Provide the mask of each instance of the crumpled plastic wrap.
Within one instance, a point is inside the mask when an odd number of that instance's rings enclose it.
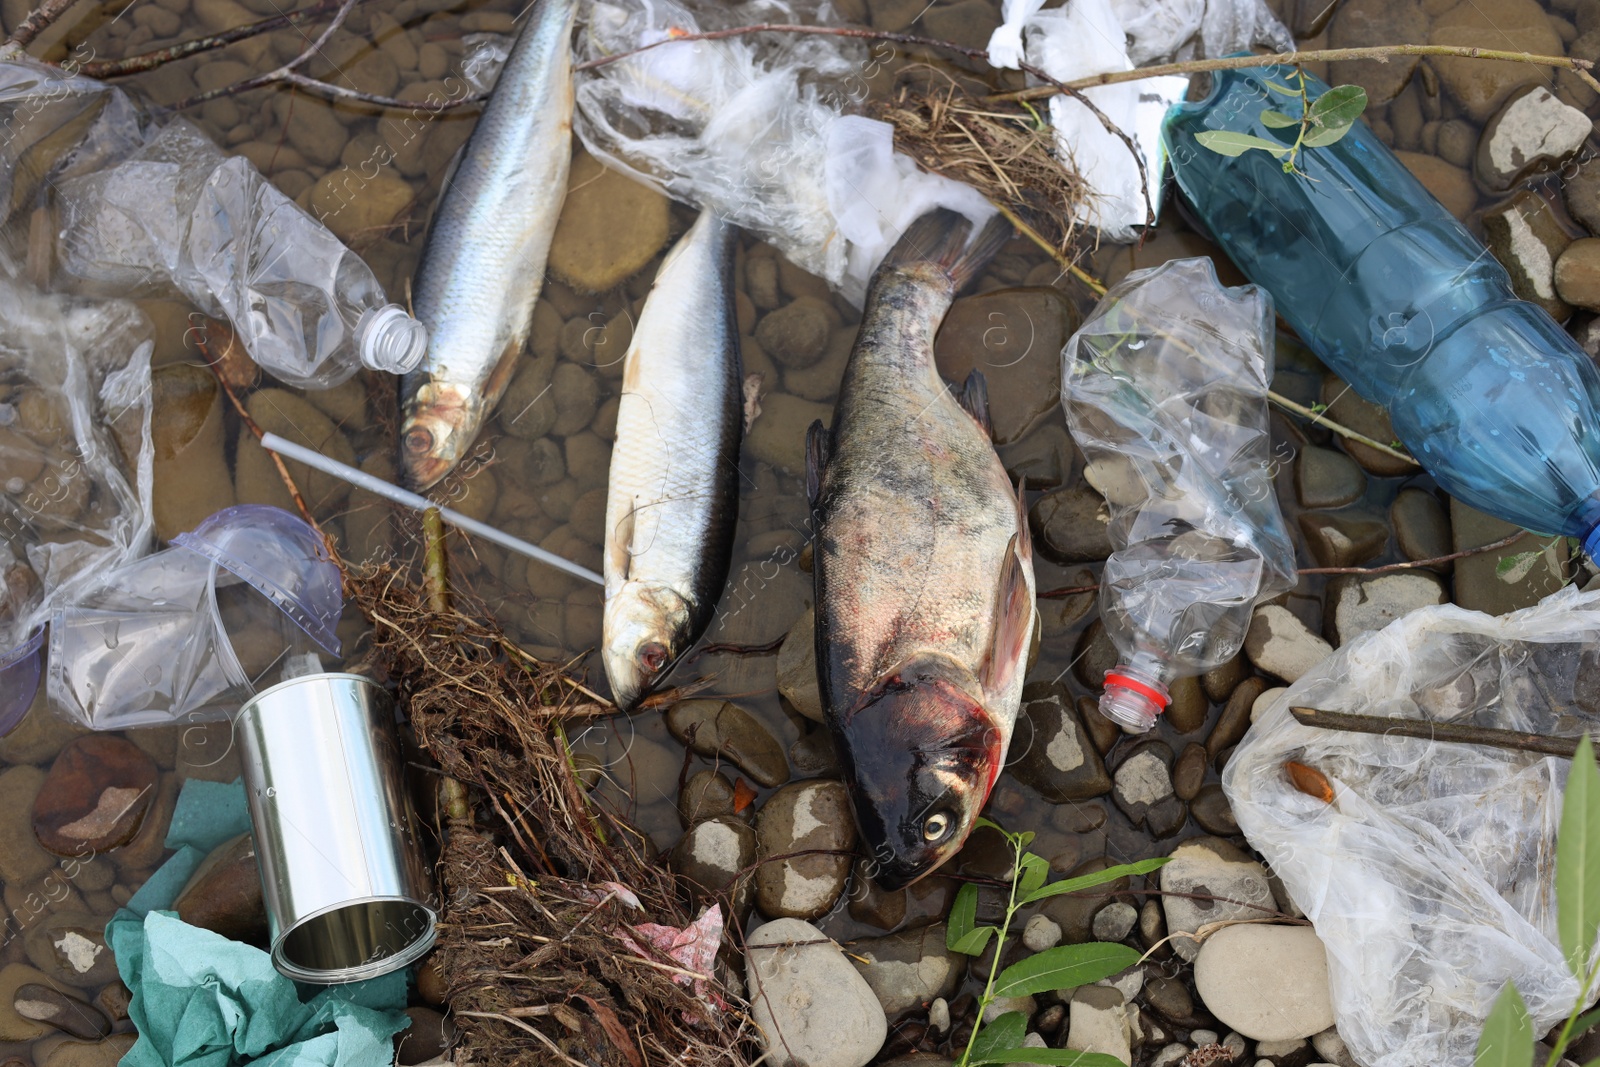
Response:
[[[150,324],[139,308],[125,301],[80,302],[0,279],[0,436],[0,649],[0,733],[26,710],[37,679],[37,663],[7,653],[24,645],[58,605],[70,602],[101,573],[143,553],[151,533]]]
[[[919,170],[909,158],[894,152],[889,125],[844,112],[866,94],[862,74],[873,66],[865,46],[856,40],[820,35],[766,34],[665,45],[576,75],[575,128],[590,154],[681,201],[712,211],[767,239],[797,265],[828,280],[848,299],[861,304],[872,271],[908,223],[934,207],[950,207],[980,225],[996,212],[974,189]],[[757,23],[839,23],[826,0],[752,0],[748,3],[683,5],[669,0],[605,0],[595,3],[578,42],[582,60],[594,59],[686,34]]]
[[[1399,718],[1466,724],[1574,737],[1600,728],[1600,593],[1567,588],[1524,610],[1496,618],[1450,605],[1421,609],[1345,645],[1269,705],[1227,763],[1221,782],[1244,834],[1271,865],[1326,946],[1338,1029],[1357,1061],[1369,1067],[1471,1063],[1481,1027],[1506,982],[1516,982],[1540,1035],[1568,1014],[1579,991],[1558,947],[1554,887],[1555,844],[1569,760],[1493,748],[1302,727],[1290,714],[1290,706]],[[1295,790],[1282,769],[1287,759],[1313,767],[1328,778],[1336,792],[1332,804]]]

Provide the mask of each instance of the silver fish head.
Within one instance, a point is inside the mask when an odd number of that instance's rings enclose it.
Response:
[[[930,657],[904,664],[863,695],[854,712],[834,727],[844,774],[874,880],[891,892],[917,881],[941,865],[961,848],[976,822],[1004,761],[1005,739],[957,665]]]
[[[423,383],[413,394],[409,393],[401,429],[401,454],[407,484],[417,491],[426,490],[435,484],[460,462],[472,445],[482,420],[483,398],[453,382],[430,379]]]
[[[622,710],[631,711],[657,686],[691,644],[691,604],[674,589],[658,583],[628,582],[605,602],[603,615],[602,662],[616,702]]]

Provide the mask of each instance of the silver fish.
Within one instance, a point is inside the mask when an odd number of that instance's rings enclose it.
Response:
[[[732,276],[736,228],[704,212],[663,261],[627,350],[607,494],[602,659],[617,705],[630,710],[655,687],[707,628],[727,577],[737,517],[739,447],[742,434],[743,398]]]
[[[429,328],[428,350],[421,366],[402,380],[401,456],[408,481],[419,490],[434,485],[466,455],[509,382],[529,331],[557,221],[565,197],[570,162],[573,91],[570,42],[578,0],[536,0],[441,198],[416,275],[413,296],[414,315]]]
[[[984,381],[975,371],[959,397],[940,379],[934,361],[934,336],[956,294],[1008,237],[1011,229],[997,218],[966,248],[971,224],[951,211],[935,211],[915,221],[875,273],[830,430],[815,422],[808,437],[808,483],[815,514],[816,657],[823,704],[876,881],[895,889],[926,875],[956,851],[968,836],[1003,764],[1018,710],[1036,614],[1031,545],[1020,490],[1014,490],[990,440]]]

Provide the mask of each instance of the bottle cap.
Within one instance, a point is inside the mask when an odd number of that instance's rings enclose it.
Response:
[[[399,304],[388,304],[377,308],[370,308],[363,312],[356,325],[356,342],[362,364],[368,368],[395,374],[410,373],[421,364],[427,350],[427,332],[424,325],[412,317]]]
[[[1105,673],[1105,687],[1098,708],[1106,716],[1126,729],[1138,733],[1148,732],[1154,725],[1157,717],[1170,702],[1170,695],[1158,680],[1139,675],[1126,665],[1120,665]]]

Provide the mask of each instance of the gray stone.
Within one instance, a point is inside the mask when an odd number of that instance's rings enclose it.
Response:
[[[1557,260],[1573,241],[1556,219],[1548,201],[1533,192],[1525,190],[1485,212],[1483,223],[1487,244],[1511,276],[1514,293],[1523,299],[1536,303],[1560,322],[1571,314],[1571,306],[1558,292],[1555,278]]]
[[[1328,27],[1329,47],[1340,48],[1385,45],[1398,41],[1427,40],[1428,18],[1416,3],[1396,3],[1389,0],[1348,0],[1339,6]],[[1329,65],[1329,75],[1335,84],[1347,83],[1359,85],[1367,92],[1370,107],[1379,107],[1392,101],[1411,80],[1417,60],[1392,57],[1390,62],[1375,60],[1343,61]]]
[[[1302,506],[1315,509],[1335,508],[1344,506],[1360,498],[1366,490],[1366,476],[1358,464],[1342,452],[1308,445],[1301,450],[1295,464],[1295,483],[1297,496]]]
[[[1262,1041],[1257,1043],[1254,1054],[1260,1061],[1264,1061],[1275,1067],[1300,1067],[1310,1061],[1312,1054],[1311,1044],[1303,1038],[1296,1038],[1274,1041]]]
[[[768,313],[757,324],[754,336],[764,350],[781,366],[793,368],[806,368],[819,361],[826,351],[833,324],[831,309],[812,300],[802,298]]]
[[[1146,740],[1137,745],[1118,765],[1114,774],[1113,796],[1118,806],[1135,826],[1143,826],[1152,810],[1170,799],[1175,799],[1171,770],[1173,755],[1171,748],[1160,740]]]
[[[29,961],[53,981],[88,990],[95,989],[118,978],[116,963],[104,939],[105,918],[62,910],[27,929],[23,944]]]
[[[1056,804],[1104,795],[1113,785],[1100,756],[1063,685],[1045,687],[1033,687],[1026,693],[1011,747],[1008,770],[1016,779]]]
[[[1556,539],[1552,545],[1534,533],[1526,533],[1506,547],[1456,560],[1453,585],[1454,602],[1462,607],[1497,615],[1533,605],[1563,585],[1569,556],[1565,539]],[[1517,527],[1451,499],[1451,522],[1454,551],[1461,551],[1500,541],[1516,531]],[[1503,575],[1497,574],[1501,561],[1521,556],[1522,569],[1514,560]],[[1541,553],[1536,557],[1523,557],[1530,552]]]
[[[1095,916],[1091,927],[1096,941],[1119,942],[1128,937],[1137,921],[1138,911],[1129,903],[1117,901],[1105,906]]]
[[[1111,1056],[1125,1064],[1132,1064],[1131,1035],[1123,995],[1117,990],[1099,986],[1085,986],[1076,990],[1069,1005],[1068,1035],[1065,1044],[1066,1048],[1080,1051],[1101,1053]]]
[[[789,779],[789,771],[783,747],[762,723],[736,704],[718,699],[692,699],[674,703],[666,715],[666,726],[675,738],[701,755],[709,758],[719,756],[735,763],[761,785],[770,787],[782,784]]]
[[[1032,995],[1014,997],[996,996],[991,1001],[982,1018],[983,1022],[988,1023],[1009,1012],[1020,1012],[1026,1016],[1032,1016],[1038,1004]]]
[[[1244,644],[1245,653],[1257,669],[1293,683],[1333,652],[1332,647],[1318,635],[1314,633],[1290,610],[1278,605],[1266,605],[1256,610]]]
[[[809,777],[829,777],[838,775],[840,767],[831,732],[819,726],[795,741],[789,748],[789,758],[795,773]]]
[[[892,930],[905,920],[907,909],[907,893],[905,889],[887,891],[878,886],[872,877],[869,862],[863,857],[856,860],[852,873],[848,909],[853,919],[884,930]]]
[[[1400,552],[1410,561],[1438,558],[1451,552],[1451,535],[1449,519],[1444,507],[1433,493],[1420,489],[1409,488],[1401,490],[1391,505],[1389,514]],[[1450,570],[1450,563],[1438,566],[1441,573]]]
[[[1180,893],[1228,899],[1194,899],[1172,895],[1165,896],[1162,903],[1173,950],[1182,958],[1193,961],[1200,947],[1193,938],[1180,935],[1193,933],[1206,924],[1224,920],[1263,918],[1277,909],[1264,867],[1233,845],[1214,836],[1186,840],[1174,849],[1169,863],[1160,870],[1161,889],[1168,894]]]
[[[745,973],[752,1014],[774,1067],[863,1067],[877,1054],[887,1035],[887,1020],[874,992],[835,942],[807,922],[785,917],[765,924],[748,936]]]
[[[1215,759],[1219,753],[1240,741],[1249,728],[1252,707],[1259,694],[1267,688],[1267,683],[1259,677],[1251,677],[1235,689],[1206,742],[1206,753],[1208,758]]]
[[[1208,938],[1195,960],[1195,987],[1210,1013],[1245,1036],[1257,1040],[1284,1040],[1310,1037],[1332,1025],[1334,1020],[1325,949],[1312,927],[1248,924],[1225,927]]]
[[[1449,119],[1440,125],[1437,136],[1437,154],[1442,158],[1456,167],[1465,168],[1471,165],[1476,151],[1478,135],[1477,129],[1470,123],[1461,119]]]
[[[1150,1067],[1175,1067],[1183,1061],[1190,1051],[1187,1045],[1179,1043],[1171,1043],[1160,1049],[1150,1063]]]
[[[678,801],[678,810],[681,823],[686,828],[706,819],[734,815],[735,788],[725,775],[713,770],[705,769],[693,774],[686,783]]]
[[[1507,190],[1535,171],[1557,164],[1579,148],[1592,132],[1592,123],[1583,111],[1561,102],[1547,89],[1541,86],[1528,89],[1510,98],[1484,128],[1474,162],[1475,178],[1492,193]]]
[[[65,994],[47,985],[34,983],[21,986],[14,995],[12,1009],[22,1018],[45,1023],[75,1038],[83,1040],[98,1040],[111,1032],[111,1023],[97,1008],[83,1001]]]
[[[779,649],[776,667],[777,687],[780,695],[798,712],[807,718],[819,723],[824,721],[815,660],[814,611],[808,607],[788,633]]]
[[[1334,1026],[1311,1036],[1311,1041],[1317,1055],[1323,1060],[1341,1067],[1359,1067],[1346,1044]]]
[[[851,961],[876,996],[884,1012],[891,1017],[908,1010],[923,1007],[936,998],[948,998],[954,995],[965,972],[965,958],[951,953],[945,947],[947,926],[941,923],[917,927],[882,937],[854,941],[850,950]]]
[[[1181,734],[1191,733],[1203,726],[1209,711],[1209,703],[1200,678],[1186,676],[1174,680],[1169,687],[1170,703],[1162,714],[1174,731]]]
[[[1321,567],[1348,567],[1361,565],[1381,554],[1388,541],[1388,527],[1381,521],[1368,517],[1306,512],[1297,517],[1309,551]]]
[[[1231,806],[1220,784],[1211,783],[1204,786],[1190,803],[1190,814],[1196,823],[1209,833],[1221,836],[1231,836],[1240,833],[1240,827],[1232,811]]]
[[[762,859],[805,850],[829,850],[847,852],[855,847],[856,835],[855,823],[846,789],[839,781],[820,779],[791,783],[769,797],[756,819],[758,854]],[[767,916],[813,919],[828,913],[844,890],[852,863],[848,855],[806,855],[775,862],[763,862],[754,876],[756,902]]]
[[[1205,697],[1212,702],[1223,703],[1228,699],[1235,687],[1250,676],[1250,667],[1241,652],[1225,663],[1203,674],[1200,678]]]
[[[1086,627],[1081,635],[1074,653],[1074,672],[1083,685],[1097,692],[1103,689],[1105,673],[1115,667],[1119,661],[1119,653],[1107,633],[1101,620],[1097,617]]]
[[[1405,614],[1424,607],[1448,603],[1448,598],[1442,581],[1430,572],[1411,570],[1370,576],[1339,575],[1330,582],[1325,593],[1324,633],[1330,637],[1335,647],[1342,646],[1362,633],[1381,629]]]
[[[1046,951],[1060,944],[1062,936],[1061,927],[1047,916],[1042,914],[1037,914],[1030,917],[1024,927],[1022,938],[1024,947],[1035,953]]]
[[[1090,487],[1078,485],[1043,494],[1030,509],[1029,518],[1035,548],[1043,558],[1062,565],[1104,561],[1112,551],[1108,530],[1109,512],[1104,498]]]
[[[1158,975],[1147,980],[1144,992],[1145,1001],[1162,1017],[1177,1026],[1189,1028],[1199,1025],[1192,996],[1183,981],[1173,977]]]
[[[730,814],[697,822],[681,838],[672,853],[672,867],[696,885],[711,893],[719,893],[729,889],[737,876],[754,862],[757,852],[756,833],[747,823]],[[741,887],[734,904],[741,911],[749,895],[748,879]]]
[[[1125,876],[1103,886],[1075,894],[1067,894],[1048,898],[1040,909],[1062,928],[1064,944],[1076,944],[1091,940],[1093,916],[1106,904],[1120,898],[1116,895],[1131,888],[1131,877]],[[1102,856],[1084,862],[1066,873],[1068,877],[1077,877],[1101,871],[1113,865],[1111,861]]]
[[[1346,383],[1330,374],[1324,379],[1320,401],[1327,405],[1327,418],[1385,445],[1395,440],[1392,423],[1385,408],[1359,397]],[[1394,457],[1353,440],[1343,440],[1342,448],[1371,475],[1390,476],[1415,474],[1416,468],[1410,462]]]
[[[1175,765],[1173,775],[1174,791],[1181,800],[1190,802],[1199,791],[1204,780],[1208,764],[1208,759],[1204,746],[1197,743],[1191,743],[1184,748]]]
[[[1060,384],[1059,354],[1078,324],[1076,309],[1061,291],[1046,286],[996,290],[957,299],[943,319],[934,345],[937,369],[945,379],[960,385],[974,369],[985,375],[995,442],[1004,445],[1019,440],[1058,407]]]
[[[1563,194],[1569,213],[1592,234],[1600,235],[1600,160],[1589,160],[1579,167],[1575,175],[1563,182]]]

